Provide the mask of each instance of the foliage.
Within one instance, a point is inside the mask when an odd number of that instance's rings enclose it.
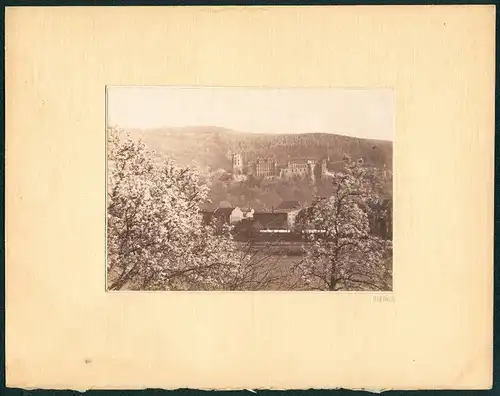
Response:
[[[108,132],[108,224],[107,228],[108,270],[108,289],[113,290],[127,289],[154,290],[230,290],[293,289],[300,282],[300,288],[327,290],[390,290],[391,268],[391,243],[370,234],[369,217],[374,207],[387,208],[378,201],[391,197],[388,179],[382,180],[376,170],[366,164],[347,161],[345,169],[331,175],[333,182],[312,183],[306,180],[266,180],[251,178],[241,181],[223,181],[216,177],[210,178],[194,165],[181,165],[168,156],[155,154],[141,141],[126,135],[118,129],[110,128]],[[227,200],[230,205],[260,209],[278,205],[283,200],[298,200],[305,204],[312,203],[314,195],[323,197],[299,215],[298,222],[302,228],[315,228],[325,232],[311,235],[308,241],[261,240],[245,228],[203,223],[200,210],[210,199],[222,201]],[[304,258],[298,261],[291,256],[300,254],[303,247]],[[289,268],[296,264],[293,273]]]
[[[131,135],[136,139],[141,138],[151,147],[156,148],[158,161],[162,161],[165,156],[175,158],[178,163],[188,165],[194,157],[200,165],[200,170],[210,188],[208,199],[213,203],[209,208],[213,209],[222,201],[229,201],[231,205],[246,208],[250,207],[256,210],[269,210],[277,206],[284,200],[297,200],[304,205],[310,204],[314,195],[327,196],[331,194],[331,184],[325,181],[313,183],[306,180],[297,180],[268,182],[251,176],[245,181],[232,180],[229,174],[232,170],[232,153],[241,152],[245,164],[256,160],[258,156],[268,157],[275,156],[279,165],[286,165],[289,156],[293,159],[306,158],[319,160],[329,158],[327,165],[328,169],[335,171],[347,151],[354,158],[363,158],[364,164],[382,169],[384,165],[391,171],[392,163],[392,143],[324,133],[284,134],[266,134],[244,133],[217,127],[200,127],[167,128],[151,130],[134,130]],[[319,180],[319,166],[315,170],[316,180]]]
[[[372,235],[369,222],[370,208],[379,202],[379,198],[375,191],[381,180],[374,169],[347,159],[343,172],[334,173],[332,182],[334,191],[330,197],[319,200],[308,210],[303,212],[298,220],[302,229],[313,229],[317,232],[309,235],[309,243],[304,243],[304,258],[295,269],[307,288],[322,290],[389,290],[392,277],[390,266],[392,247],[391,242]]]
[[[257,211],[274,209],[284,201],[298,201],[304,206],[308,205],[312,202],[315,195],[326,196],[332,192],[331,184],[328,179],[322,180],[314,183],[306,179],[284,179],[264,180],[250,177],[246,180],[241,182],[237,181],[229,182],[225,182],[215,178],[209,181],[210,191],[208,196],[211,203],[210,208],[214,210],[222,201],[228,201],[233,206],[237,206],[241,208],[252,208]]]
[[[108,131],[108,216],[107,239],[108,261],[108,288],[115,291],[123,288],[146,290],[233,290],[238,287],[265,287],[270,277],[262,271],[256,271],[258,264],[238,249],[232,239],[229,227],[225,227],[222,233],[215,233],[215,226],[202,224],[199,206],[207,199],[208,187],[201,183],[196,167],[181,167],[168,158],[160,165],[154,160],[154,154],[141,142],[135,141],[112,127]]]

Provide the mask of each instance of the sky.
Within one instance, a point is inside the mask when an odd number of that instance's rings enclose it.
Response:
[[[139,128],[143,129],[169,127],[196,126],[215,126],[227,128],[242,132],[275,134],[282,133],[331,133],[373,139],[393,140],[394,130],[394,97],[392,89],[295,88],[287,89],[255,88],[191,87],[132,87],[107,87],[107,124],[125,128]]]

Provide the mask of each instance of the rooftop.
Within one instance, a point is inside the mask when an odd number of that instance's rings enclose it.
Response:
[[[286,210],[297,209],[301,207],[300,202],[295,200],[291,200],[293,201],[284,201],[275,209],[280,210]]]
[[[235,207],[220,207],[218,208],[217,208],[213,211],[214,215],[229,215],[237,208]]]
[[[258,223],[262,228],[273,229],[280,229],[278,228],[285,229],[287,226],[287,222],[286,215],[282,213],[262,212],[254,212],[254,221]]]

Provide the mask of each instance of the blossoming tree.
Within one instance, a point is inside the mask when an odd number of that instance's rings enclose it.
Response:
[[[249,255],[236,248],[228,226],[223,228],[202,224],[199,208],[207,199],[208,187],[201,182],[199,173],[195,167],[179,167],[170,158],[159,164],[154,155],[142,142],[135,141],[116,128],[108,128],[108,179],[107,220],[108,290],[130,289],[151,290],[223,290],[260,289],[268,287],[269,283],[276,280],[267,269]]]
[[[344,171],[332,174],[334,191],[330,197],[319,200],[302,215],[302,229],[315,229],[308,237],[309,241],[304,244],[304,258],[295,269],[307,289],[336,291],[337,290],[390,290],[392,278],[390,263],[392,259],[392,243],[372,234],[370,226],[370,208],[379,200],[374,188],[381,181],[374,169],[346,158]]]

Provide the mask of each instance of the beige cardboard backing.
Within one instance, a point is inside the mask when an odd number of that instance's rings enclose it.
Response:
[[[492,380],[492,290],[494,94],[494,39],[495,9],[491,6],[382,6],[376,7],[129,8],[94,7],[7,8],[6,13],[6,316],[7,386],[18,387],[69,388],[335,388],[488,388]],[[341,294],[272,292],[200,293],[105,293],[105,85],[159,85],[394,88],[396,101],[395,160],[395,290],[381,303],[370,293]]]

